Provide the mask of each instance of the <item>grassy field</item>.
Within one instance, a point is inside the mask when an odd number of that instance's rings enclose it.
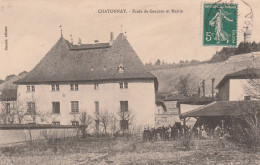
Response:
[[[88,165],[97,164],[174,164],[249,164],[260,164],[260,152],[252,151],[243,147],[239,147],[230,142],[226,142],[226,148],[219,144],[217,140],[199,140],[195,141],[190,150],[186,151],[179,141],[169,141],[143,142],[136,140],[121,138],[114,140],[111,138],[92,138],[84,139],[72,138],[72,139],[41,141],[29,143],[25,143],[13,146],[2,146],[0,149],[0,159],[1,165],[8,164],[31,164],[29,165],[38,164],[63,164],[61,165],[84,164]]]

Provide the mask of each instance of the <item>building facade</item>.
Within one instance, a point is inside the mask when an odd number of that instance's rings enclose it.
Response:
[[[222,101],[233,101],[250,100],[254,100],[257,98],[254,98],[253,93],[258,92],[256,91],[257,85],[255,86],[252,84],[255,83],[259,83],[260,73],[260,69],[252,68],[248,68],[250,69],[246,69],[226,75],[219,83],[216,87],[218,89],[219,93],[219,100]]]
[[[118,129],[122,128],[122,122],[128,129],[128,126],[142,126],[154,124],[154,115],[156,107],[155,102],[155,92],[158,87],[157,79],[151,73],[147,71],[135,52],[123,34],[121,34],[114,40],[112,35],[109,43],[81,44],[73,45],[62,37],[59,40],[47,54],[33,70],[29,72],[27,76],[22,79],[17,81],[18,87],[18,101],[27,104],[27,110],[28,114],[38,114],[33,118],[27,117],[24,123],[48,123],[66,125],[75,125],[80,124],[80,113],[85,112],[92,116],[95,123],[95,128],[100,129],[100,121],[95,116],[107,113],[117,115]],[[121,119],[119,113],[126,112],[131,113],[132,118],[127,118]]]
[[[180,110],[179,112],[178,101],[185,99],[186,99],[186,97],[182,95],[174,94],[176,95],[173,95],[164,99],[162,104],[158,104],[157,107],[157,112],[155,116],[155,127],[159,127],[173,125],[176,123],[180,123],[181,121],[179,118]]]

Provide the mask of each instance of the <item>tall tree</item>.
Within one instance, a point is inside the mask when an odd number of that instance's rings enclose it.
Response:
[[[184,95],[184,96],[188,96],[189,92],[190,92],[189,81],[189,75],[185,76],[182,76],[179,78],[177,83],[176,86],[178,93]]]

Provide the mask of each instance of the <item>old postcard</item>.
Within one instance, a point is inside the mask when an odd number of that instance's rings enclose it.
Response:
[[[87,164],[238,164],[260,164],[260,17],[260,0],[174,0],[141,0],[137,1],[101,0],[0,0],[0,164]]]

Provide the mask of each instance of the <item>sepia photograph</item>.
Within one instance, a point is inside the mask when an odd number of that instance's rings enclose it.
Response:
[[[256,165],[260,164],[260,1],[256,0],[173,0],[98,0],[0,0],[0,165],[108,165],[156,165],[165,164],[170,165],[189,164],[193,165],[210,164],[237,164]]]

